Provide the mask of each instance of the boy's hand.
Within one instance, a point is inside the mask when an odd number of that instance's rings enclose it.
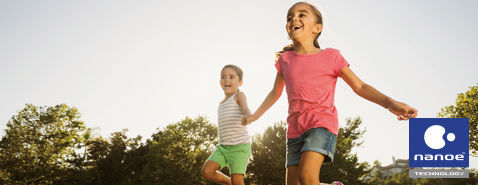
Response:
[[[392,105],[388,108],[389,111],[396,115],[398,120],[407,120],[410,118],[416,118],[418,113],[418,111],[414,108],[413,108],[408,105],[407,104],[396,101],[394,101]]]
[[[242,119],[241,120],[242,125],[245,126],[250,124],[254,121],[258,119],[255,119],[253,115],[248,115],[250,116],[243,115]]]

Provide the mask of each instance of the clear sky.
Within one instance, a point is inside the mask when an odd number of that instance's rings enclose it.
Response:
[[[297,1],[255,1],[251,0],[235,1],[203,0],[199,1],[0,1],[0,123],[1,136],[9,119],[28,104],[52,106],[62,103],[78,108],[87,127],[100,127],[99,133],[104,137],[128,127],[130,138],[140,134],[147,139],[159,128],[171,123],[177,122],[186,117],[207,116],[212,123],[217,123],[217,105],[225,97],[219,85],[220,69],[227,64],[236,64],[244,70],[244,84],[240,89],[246,93],[251,110],[255,111],[272,87],[276,72],[274,65],[274,53],[289,43],[285,28],[287,10]],[[350,68],[364,81],[392,98],[406,103],[419,110],[419,118],[435,118],[442,107],[453,104],[458,94],[464,92],[478,83],[478,48],[477,1],[412,0],[400,1],[367,0],[363,1],[317,1],[324,13],[325,29],[318,41],[323,48],[338,48],[350,64]],[[336,93],[336,106],[339,112],[339,123],[344,126],[346,118],[360,116],[367,130],[364,146],[353,151],[357,153],[360,162],[380,160],[384,166],[392,163],[392,156],[401,159],[408,159],[408,121],[397,121],[395,116],[383,108],[358,96],[339,78]],[[263,117],[248,128],[251,135],[262,132],[268,126],[287,117],[287,98],[285,91],[282,97]],[[470,158],[470,166],[478,169],[478,159]]]

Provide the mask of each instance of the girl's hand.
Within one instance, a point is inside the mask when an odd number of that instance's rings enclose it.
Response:
[[[242,125],[245,126],[251,124],[252,122],[257,120],[254,115],[251,115],[247,116],[245,114],[241,120]]]
[[[391,112],[396,115],[398,120],[407,120],[410,118],[416,118],[418,113],[418,111],[414,108],[413,108],[406,104],[401,102],[395,101],[390,105],[391,106],[387,109]]]

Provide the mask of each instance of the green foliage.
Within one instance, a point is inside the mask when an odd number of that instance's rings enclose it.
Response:
[[[409,173],[408,171],[404,173],[396,173],[390,178],[386,180],[385,181],[385,185],[412,185],[414,180],[409,178]]]
[[[446,179],[446,181],[445,181],[447,185],[474,185],[478,184],[478,170],[476,169],[469,169],[469,178],[464,178],[450,179]]]
[[[444,118],[469,118],[469,148],[472,155],[478,156],[478,86],[472,86],[468,92],[464,93],[459,93],[456,100],[455,105],[446,106],[442,108],[440,113],[438,113],[438,116]]]
[[[111,144],[105,139],[101,136],[99,137],[89,141],[85,144],[88,146],[87,160],[88,159],[86,164],[90,169],[89,168],[89,173],[91,177],[87,180],[91,180],[94,184],[101,184],[102,175],[102,171],[99,170],[105,167],[100,167],[100,166],[108,154],[108,150]]]
[[[373,177],[367,184],[372,185],[380,185],[384,184],[384,181],[383,183],[381,179],[382,173],[380,171],[376,171]]]
[[[418,179],[413,182],[413,184],[418,185],[443,185],[445,184],[443,180],[444,179],[430,178],[420,178],[422,179]]]
[[[285,184],[285,173],[286,151],[286,143],[287,139],[286,137],[287,127],[286,122],[280,121],[282,122],[277,122],[272,126],[268,127],[263,134],[256,134],[252,139],[251,152],[253,157],[251,161],[248,165],[247,173],[245,181],[246,184],[250,184],[252,183],[261,185],[264,184]]]
[[[368,172],[369,164],[366,162],[358,163],[358,158],[356,154],[351,154],[352,147],[359,147],[363,144],[364,140],[360,140],[363,136],[366,130],[360,130],[359,127],[362,123],[361,117],[357,117],[353,119],[347,118],[346,121],[346,126],[339,128],[339,135],[338,133],[336,148],[334,156],[334,161],[328,164],[324,164],[321,169],[320,176],[320,181],[327,182],[340,181],[346,184],[361,184],[358,178],[363,176]]]
[[[144,168],[143,181],[144,184],[207,184],[206,180],[201,176],[200,171],[202,166],[213,151],[218,143],[218,133],[217,126],[210,123],[204,116],[200,116],[194,119],[187,117],[181,121],[176,123],[167,125],[163,130],[159,130],[153,136],[153,140],[148,140],[149,150],[147,157],[147,163]]]
[[[86,154],[88,146],[87,145],[88,141],[95,138],[100,134],[94,131],[100,129],[97,127],[95,128],[87,128],[83,133],[81,136],[80,140],[82,144],[83,144],[85,149],[83,155],[84,160],[87,160],[87,158]]]
[[[8,172],[8,171],[4,169],[0,169],[0,184],[7,183],[12,183],[13,185],[13,182],[11,178],[12,178],[12,174]],[[0,158],[2,157],[1,155]]]
[[[37,107],[28,103],[25,108],[12,118],[7,124],[6,133],[0,142],[0,184],[86,184],[90,185],[103,184],[214,184],[201,177],[200,171],[201,167],[218,144],[218,133],[217,126],[210,123],[203,115],[193,119],[188,117],[179,122],[170,124],[159,130],[145,143],[141,143],[141,136],[130,138],[126,137],[127,128],[120,132],[113,132],[109,138],[94,137],[93,129],[86,129],[80,118],[80,114],[76,108],[62,104],[52,107]],[[287,127],[285,122],[277,122],[272,126],[268,127],[263,134],[258,134],[253,137],[252,150],[253,157],[249,163],[245,178],[245,184],[285,184],[286,136]],[[358,164],[356,154],[350,154],[352,147],[360,146],[364,141],[359,141],[365,131],[360,131],[358,127],[362,121],[358,118],[352,121],[348,119],[346,128],[340,128],[336,154],[334,163],[322,168],[332,167],[325,172],[320,173],[332,176],[336,180],[340,180],[350,184],[355,184],[357,178],[363,174],[367,164]],[[336,177],[328,172],[341,173],[342,177]],[[228,168],[222,168],[222,173],[229,175]]]
[[[373,163],[373,166],[381,166],[382,164],[379,160],[375,160]]]
[[[31,104],[26,104],[26,107],[11,118],[7,124],[6,134],[2,138],[0,142],[0,170],[0,176],[4,182],[14,184],[20,184],[24,183],[31,184],[53,184],[56,182],[61,182],[64,173],[76,166],[75,161],[75,150],[79,145],[79,133],[86,128],[80,118],[80,114],[76,108],[62,104],[51,107],[37,107]]]
[[[147,147],[140,143],[142,137],[138,136],[135,138],[128,138],[126,135],[127,129],[123,129],[123,131],[112,133],[109,139],[109,142],[101,137],[91,140],[87,142],[88,150],[88,163],[91,167],[89,171],[91,178],[92,184],[141,184],[141,178],[143,170],[143,167],[146,163],[146,155],[149,151]]]

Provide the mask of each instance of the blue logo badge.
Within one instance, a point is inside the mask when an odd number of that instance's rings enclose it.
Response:
[[[469,118],[411,118],[409,122],[409,167],[469,167]]]

